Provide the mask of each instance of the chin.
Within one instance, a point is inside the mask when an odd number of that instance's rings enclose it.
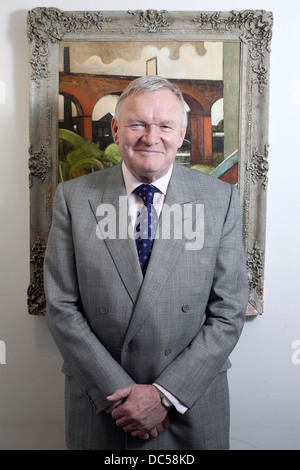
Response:
[[[136,177],[136,178],[148,183],[154,181],[154,180],[159,178],[160,171],[158,169],[151,166],[138,166],[140,167],[135,167],[133,172],[132,172]]]

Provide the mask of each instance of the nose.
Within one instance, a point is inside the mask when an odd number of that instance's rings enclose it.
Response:
[[[143,142],[150,146],[154,145],[158,143],[160,138],[158,126],[154,124],[152,124],[145,127],[143,135],[141,139]]]

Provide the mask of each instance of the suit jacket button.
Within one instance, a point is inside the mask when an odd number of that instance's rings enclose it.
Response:
[[[165,351],[165,355],[167,356],[171,354],[171,348],[166,348]]]
[[[102,314],[106,314],[108,311],[108,307],[104,306],[101,306],[100,309],[100,313]]]
[[[182,311],[185,312],[189,311],[189,305],[186,304],[182,306]]]

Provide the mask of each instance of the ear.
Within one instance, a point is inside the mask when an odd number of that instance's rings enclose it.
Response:
[[[183,141],[185,137],[187,126],[186,126],[182,128],[180,132],[180,136],[178,144],[178,149],[182,146],[183,142]]]
[[[117,144],[119,144],[118,131],[118,126],[117,119],[114,117],[113,117],[111,122],[111,126],[112,134],[114,141]]]

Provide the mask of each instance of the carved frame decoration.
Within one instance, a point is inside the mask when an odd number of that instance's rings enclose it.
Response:
[[[219,12],[138,10],[134,11],[83,11],[66,12],[55,8],[38,7],[28,12],[27,27],[29,46],[30,118],[29,178],[30,196],[30,284],[28,288],[28,312],[33,315],[44,315],[46,309],[43,288],[43,267],[44,253],[51,224],[53,195],[58,182],[58,75],[59,41],[93,41],[176,40],[180,38],[193,41],[226,41],[239,42],[241,47],[240,66],[240,136],[238,185],[243,215],[243,238],[247,262],[250,292],[247,315],[251,316],[263,314],[263,296],[266,205],[269,142],[268,134],[269,82],[270,48],[273,22],[272,12],[254,10]]]

